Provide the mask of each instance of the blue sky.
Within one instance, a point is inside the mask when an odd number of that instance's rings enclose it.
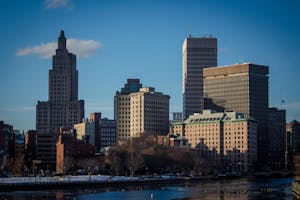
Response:
[[[144,86],[151,86],[162,92],[171,96],[170,105],[170,111],[182,111],[181,76],[182,71],[181,60],[181,46],[184,39],[191,33],[195,36],[207,36],[211,34],[218,38],[218,65],[228,65],[248,61],[259,64],[270,66],[269,94],[269,105],[287,109],[287,121],[294,119],[300,120],[300,59],[299,51],[300,43],[300,1],[230,1],[210,1],[172,0],[168,1],[158,0],[147,1],[105,0],[84,1],[74,0],[19,1],[14,0],[1,0],[0,15],[1,34],[0,41],[2,46],[0,50],[0,119],[13,125],[17,129],[26,130],[35,128],[35,107],[38,100],[48,100],[48,71],[51,67],[52,63],[49,53],[44,51],[51,49],[61,29],[65,30],[66,37],[72,39],[71,46],[78,54],[77,67],[79,74],[79,98],[85,100],[85,113],[87,117],[90,112],[102,112],[105,117],[113,118],[113,96],[125,83],[127,78],[140,78]],[[283,98],[286,102],[280,105]]]

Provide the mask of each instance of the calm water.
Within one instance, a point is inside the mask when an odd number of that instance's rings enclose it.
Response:
[[[122,200],[140,199],[144,200],[148,199],[161,200],[185,200],[208,199],[216,200],[239,199],[260,199],[264,200],[271,199],[292,199],[291,188],[292,178],[254,179],[241,178],[239,179],[200,181],[202,182],[180,184],[137,186],[131,186],[116,188],[109,187],[105,188],[100,188],[93,186],[70,189],[58,190],[28,191],[4,192],[0,193],[0,199],[5,199],[9,200],[22,199],[46,200],[50,199],[65,200],[94,200],[98,199],[113,200],[123,199]]]

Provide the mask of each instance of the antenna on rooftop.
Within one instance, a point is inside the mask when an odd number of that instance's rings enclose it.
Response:
[[[189,38],[192,38],[192,35],[190,31],[189,36]]]
[[[286,101],[283,99],[281,101],[281,109],[284,109],[284,105]]]

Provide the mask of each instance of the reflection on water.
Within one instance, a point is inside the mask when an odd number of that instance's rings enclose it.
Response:
[[[69,189],[57,190],[31,191],[1,192],[0,195],[0,199],[15,200],[21,199],[46,200],[54,199],[59,200],[91,200],[96,199],[115,200],[120,199],[124,200],[135,199],[174,200],[185,200],[208,199],[219,200],[240,199],[245,200],[264,199],[292,199],[291,190],[291,184],[292,180],[291,178],[271,179],[252,179],[240,178],[242,179],[217,180],[203,181],[195,183],[160,185],[134,186],[111,187],[101,188],[95,186],[81,187]]]

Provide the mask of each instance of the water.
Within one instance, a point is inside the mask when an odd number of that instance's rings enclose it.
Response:
[[[243,178],[235,179],[200,181],[195,183],[190,183],[161,185],[133,186],[111,187],[100,188],[95,186],[80,187],[71,189],[41,190],[37,191],[26,191],[4,192],[0,192],[0,200],[5,199],[9,200],[16,199],[51,200],[49,199],[64,200],[94,200],[98,199],[111,200],[136,200],[142,199],[143,200],[192,200],[200,199],[209,200],[218,200],[237,199],[250,200],[259,199],[263,200],[274,199],[292,199],[292,193],[291,188],[292,178],[253,179]]]

